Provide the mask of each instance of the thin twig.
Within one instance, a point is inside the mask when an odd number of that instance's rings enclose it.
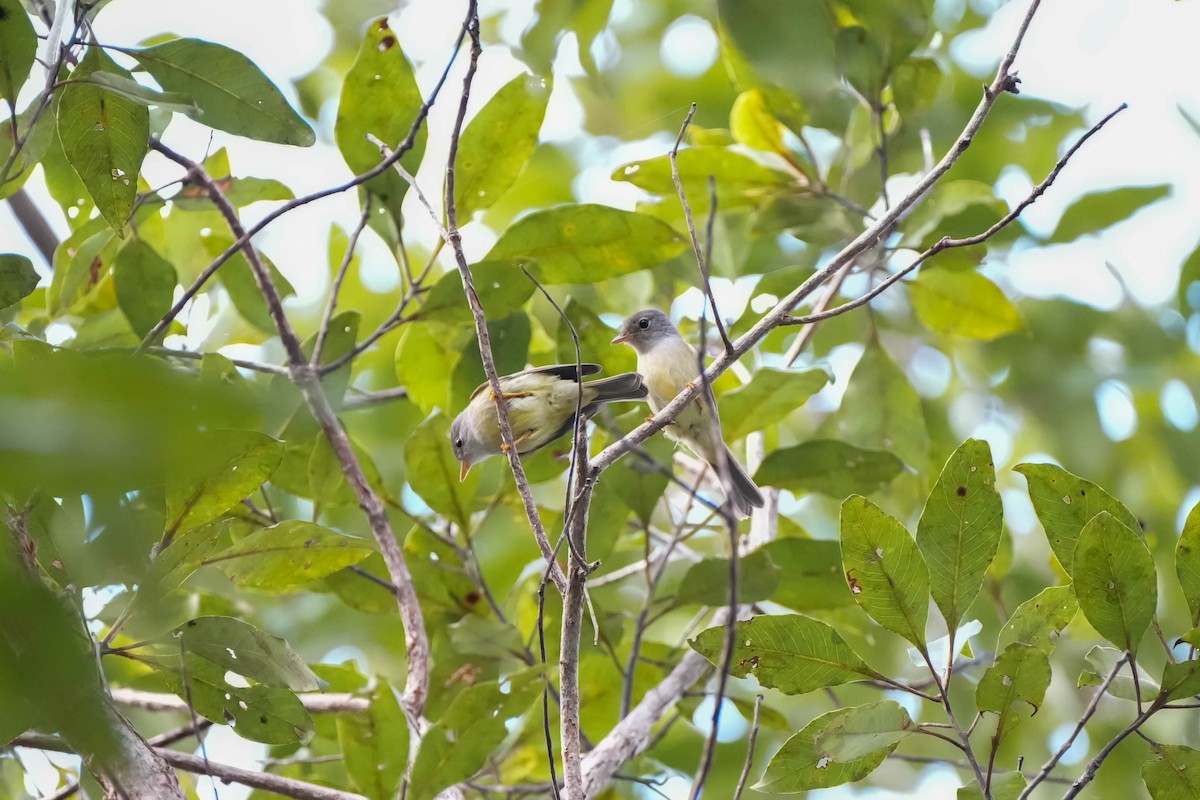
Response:
[[[732,800],[740,800],[743,791],[747,782],[752,766],[756,742],[759,729],[759,720],[761,707],[763,700],[763,695],[759,693],[756,697],[750,731],[748,735],[747,753],[734,795]]]
[[[1110,740],[1092,760],[1087,765],[1083,774],[1073,782],[1068,790],[1063,794],[1063,800],[1070,800],[1078,795],[1094,778],[1098,769],[1116,747],[1129,735],[1133,733],[1157,711],[1161,706],[1156,702],[1153,703],[1127,726]]]
[[[350,235],[344,256],[331,285],[330,294],[314,343],[310,364],[315,368],[321,364],[321,357],[329,331],[330,324],[335,312],[338,298],[342,285],[355,254],[359,237],[369,222],[372,210],[372,197],[368,192],[362,206],[362,212],[358,223]]]

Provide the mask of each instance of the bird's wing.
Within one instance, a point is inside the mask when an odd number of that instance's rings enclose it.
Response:
[[[584,377],[601,372],[602,367],[598,364],[592,363],[583,363],[579,365],[573,364],[550,365],[541,367],[531,368],[518,373],[499,377],[503,389],[505,383],[523,377],[542,374],[553,375],[565,380],[578,381],[580,371]],[[485,380],[472,394],[470,399],[473,400],[488,388],[489,384]]]

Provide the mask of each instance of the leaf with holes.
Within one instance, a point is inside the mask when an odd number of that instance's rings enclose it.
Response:
[[[1156,572],[1152,556],[1141,538],[1116,517],[1102,510],[1081,531],[1076,547],[1074,563],[1074,584],[1080,607],[1087,619],[1100,634],[1122,649],[1135,652],[1156,610],[1157,598]]]
[[[182,449],[167,475],[167,519],[164,543],[169,543],[174,535],[215,519],[252,493],[268,480],[281,461],[284,449],[283,443],[265,434],[248,430],[218,430],[199,433],[192,447]]]
[[[550,88],[545,78],[524,74],[513,79],[499,90],[467,125],[461,136],[455,168],[454,195],[459,224],[467,222],[475,211],[487,209],[509,188],[521,173],[536,145],[550,95]]]
[[[980,591],[987,570],[997,553],[1003,529],[1001,498],[995,487],[995,474],[990,447],[986,441],[967,439],[950,457],[932,490],[917,527],[916,542],[929,568],[931,594],[949,625],[957,626]]]
[[[1006,728],[1011,730],[1011,723],[1020,719],[1014,706],[1019,700],[1028,703],[1035,714],[1041,705],[1051,680],[1051,669],[1047,652],[1034,646],[1017,643],[1008,646],[982,676],[976,690],[976,704],[979,711],[993,712],[999,715],[996,732],[997,739],[1002,738]]]
[[[117,233],[123,235],[125,224],[132,211],[137,192],[140,169],[148,149],[149,129],[149,112],[144,105],[95,85],[73,82],[62,88],[58,99],[56,116],[58,132],[66,158],[79,176],[103,217]],[[95,72],[111,72],[128,79],[130,75],[109,58],[100,47],[89,47],[83,60],[71,75],[80,78]]]
[[[230,671],[262,684],[287,688],[296,691],[315,691],[322,688],[317,677],[299,655],[281,638],[265,632],[241,620],[226,616],[207,616],[191,620],[176,628],[174,634],[184,650],[202,657]]]
[[[1047,588],[1034,597],[1020,604],[1009,618],[1000,633],[997,645],[997,652],[1002,652],[1009,644],[1022,643],[1036,647],[1049,653],[1055,646],[1053,635],[1060,633],[1076,616],[1079,606],[1071,585]]]
[[[486,766],[489,757],[508,735],[507,720],[524,714],[543,688],[545,682],[539,666],[512,674],[502,682],[488,682],[469,687],[459,694],[423,738],[413,765],[408,794],[410,800],[431,800],[443,789],[467,779]]]
[[[1178,745],[1154,744],[1151,749],[1156,757],[1143,765],[1141,775],[1152,800],[1193,800],[1200,797],[1200,751],[1189,747]]]
[[[379,680],[371,694],[366,712],[338,712],[336,720],[336,728],[344,765],[352,786],[372,800],[391,800],[396,797],[408,759],[409,731],[405,717],[392,688],[386,681]]]
[[[752,675],[765,687],[778,689],[787,694],[804,694],[813,690],[877,677],[878,673],[871,669],[829,624],[801,615],[759,616],[738,624],[735,646],[729,673],[737,678]],[[725,627],[714,627],[702,632],[688,644],[716,666],[720,664]]]
[[[581,283],[591,284],[654,266],[677,256],[686,248],[685,239],[665,223],[651,215],[592,204],[563,206],[530,214],[514,223],[504,232],[487,256],[487,260],[527,258],[536,262],[536,268],[531,270],[543,284]]]
[[[915,542],[901,523],[862,496],[852,496],[844,502],[841,509],[841,536],[843,567],[848,580],[854,580],[859,591],[852,592],[855,600],[881,626],[902,636],[922,650],[925,646],[925,630],[930,592],[929,570]]]
[[[1141,529],[1138,521],[1127,508],[1097,485],[1074,475],[1056,465],[1048,464],[1021,464],[1012,469],[1026,477],[1030,499],[1036,514],[1043,527],[1052,550],[1066,573],[1073,576],[1073,564],[1077,539],[1084,525],[1100,511],[1107,511],[1128,527],[1135,530]]]
[[[312,129],[288,103],[280,91],[254,63],[243,54],[226,46],[194,38],[178,38],[145,49],[124,49],[120,50],[136,59],[164,90],[189,96],[198,110],[185,113],[206,126],[256,140],[307,147],[315,143],[316,137]]]
[[[254,532],[224,550],[206,557],[202,563],[219,565],[234,583],[242,587],[267,591],[284,591],[303,586],[361,561],[375,552],[372,543],[340,534],[317,524],[296,520],[289,520]]]
[[[896,701],[884,700],[866,705],[836,710],[817,717],[798,733],[788,739],[771,760],[762,779],[752,788],[765,793],[792,793],[841,785],[859,780],[877,768],[913,728],[913,723],[907,712]]]

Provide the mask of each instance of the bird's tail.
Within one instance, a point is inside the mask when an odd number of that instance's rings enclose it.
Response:
[[[589,382],[585,384],[586,388],[595,393],[594,397],[589,401],[589,405],[598,405],[606,402],[621,401],[635,401],[645,399],[648,394],[641,375],[635,372],[629,372],[603,379]]]
[[[764,506],[764,499],[759,489],[730,451],[726,448],[728,467],[732,486],[726,489],[728,498],[734,509],[741,517],[750,517],[753,508]]]

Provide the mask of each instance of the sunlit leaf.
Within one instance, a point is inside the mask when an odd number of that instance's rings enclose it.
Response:
[[[536,262],[535,274],[544,284],[579,283],[594,283],[653,266],[680,254],[687,246],[683,237],[663,222],[649,215],[598,205],[585,204],[564,206],[530,214],[509,227],[487,255],[488,260],[528,258]]]
[[[786,418],[790,413],[799,409],[807,399],[818,392],[828,383],[829,377],[825,371],[817,369],[800,372],[768,368],[757,370],[750,382],[736,390],[719,396],[719,405],[723,434],[726,441],[733,442],[757,430],[763,430]]]
[[[1027,478],[1030,500],[1043,527],[1052,550],[1065,571],[1073,575],[1073,564],[1078,536],[1084,525],[1100,511],[1107,511],[1126,526],[1135,530],[1141,529],[1137,519],[1127,508],[1097,485],[1070,473],[1055,464],[1019,464],[1012,469]]]
[[[917,279],[909,284],[914,309],[919,320],[928,328],[937,333],[975,339],[990,340],[1023,330],[1024,322],[1017,310],[995,283],[976,272],[933,268],[921,270]]]
[[[908,714],[896,701],[884,700],[866,705],[839,709],[819,716],[786,742],[771,760],[761,781],[752,788],[761,792],[790,793],[835,786],[860,780],[881,764],[914,726]]]
[[[256,490],[268,480],[280,462],[284,447],[282,442],[258,431],[222,430],[201,434],[187,453],[181,456],[167,477],[167,541],[177,533],[213,520]]]
[[[986,441],[967,439],[950,457],[932,490],[917,527],[916,541],[929,567],[931,595],[949,625],[958,626],[981,589],[986,572],[998,550],[1003,528],[1001,500],[995,488],[995,474],[990,447]]]
[[[1175,559],[1177,576],[1187,602],[1192,626],[1200,627],[1200,503],[1189,512],[1175,549]]]
[[[788,152],[783,140],[785,128],[772,114],[763,92],[758,89],[751,89],[740,93],[735,100],[730,112],[730,130],[737,141],[751,148],[768,152],[781,153]]]
[[[1119,660],[1123,660],[1125,653],[1112,647],[1097,645],[1092,647],[1085,657],[1087,665],[1078,678],[1077,685],[1080,688],[1100,686],[1113,671]],[[1130,674],[1129,664],[1123,662],[1115,677],[1108,685],[1107,693],[1115,697],[1133,702],[1140,697],[1152,698],[1159,693],[1160,687],[1157,681],[1150,677],[1139,665],[1137,670],[1139,678],[1136,684]]]
[[[470,265],[475,288],[487,317],[491,319],[498,319],[519,310],[535,291],[535,285],[520,270],[517,264],[507,261],[486,261]],[[426,296],[415,317],[421,320],[460,324],[470,323],[473,319],[462,285],[461,277],[457,270],[451,270],[440,277]]]
[[[289,520],[254,532],[224,550],[207,556],[202,563],[219,565],[234,583],[242,587],[267,591],[282,591],[299,587],[357,563],[375,551],[370,542],[342,535],[322,526],[298,520]]]
[[[17,254],[5,253],[0,255],[0,309],[6,308],[17,303],[34,291],[40,278],[28,258]]]
[[[239,619],[225,616],[207,616],[190,620],[176,629],[174,635],[181,643],[182,648],[242,676],[263,684],[288,688],[294,691],[314,691],[321,688],[319,680],[300,656],[281,638],[265,632]]]
[[[854,496],[844,501],[841,511],[841,535],[843,566],[855,600],[881,626],[902,636],[922,649],[925,644],[925,628],[930,590],[930,574],[926,563],[911,536],[901,523],[861,496]]]
[[[501,88],[470,122],[462,133],[455,168],[455,204],[460,224],[469,221],[473,213],[487,208],[508,189],[520,174],[536,145],[550,93],[548,82],[542,78],[530,75],[519,75]]]
[[[1200,661],[1193,659],[1179,662],[1168,660],[1164,665],[1160,683],[1162,696],[1168,701],[1179,700],[1200,694]]]
[[[392,688],[386,681],[379,680],[371,694],[368,709],[364,712],[340,712],[337,716],[337,732],[347,773],[354,788],[372,800],[391,800],[396,796],[408,760],[409,731],[405,717]]]
[[[58,131],[66,157],[78,174],[101,213],[115,231],[122,235],[134,204],[141,165],[148,149],[149,117],[146,106],[98,86],[82,83],[71,83],[61,89],[57,107]],[[112,72],[123,77],[130,77],[98,47],[87,47],[86,55],[73,74],[86,75],[99,71]]]
[[[694,211],[704,214],[710,206],[709,176],[715,179],[719,208],[756,204],[767,194],[780,192],[796,180],[791,175],[762,165],[745,155],[724,147],[693,147],[679,151],[677,158],[679,174],[690,204]],[[668,156],[664,155],[619,166],[612,174],[612,180],[627,182],[652,193],[672,198],[677,197]]]
[[[1164,184],[1153,186],[1129,187],[1086,194],[1067,208],[1055,229],[1047,241],[1052,243],[1073,241],[1085,235],[1101,231],[1129,217],[1142,208],[1163,198],[1171,192],[1171,186]]]
[[[469,778],[486,765],[488,758],[507,736],[507,720],[523,715],[543,687],[543,678],[539,668],[531,668],[511,675],[503,681],[478,684],[463,691],[424,736],[413,765],[408,792],[410,800],[431,800],[444,788]]]
[[[1029,704],[1035,714],[1041,705],[1051,681],[1051,669],[1047,652],[1037,647],[1020,643],[1014,643],[1005,648],[983,675],[976,689],[976,706],[982,712],[993,712],[999,715],[996,736],[998,741],[1014,721],[1021,719],[1013,705],[1019,701]]]
[[[1185,745],[1152,744],[1152,751],[1156,757],[1143,765],[1141,775],[1152,800],[1193,800],[1200,797],[1200,751]]]
[[[1075,590],[1081,610],[1095,629],[1108,640],[1125,650],[1135,651],[1155,612],[1157,601],[1156,574],[1153,559],[1145,544],[1135,532],[1117,518],[1102,510],[1083,527],[1076,546],[1073,573]]]
[[[1021,643],[1033,646],[1048,652],[1054,648],[1055,642],[1052,636],[1061,632],[1076,616],[1079,606],[1071,585],[1047,587],[1034,597],[1020,604],[1008,619],[1000,633],[996,652],[1002,652],[1010,644]]]
[[[170,39],[149,48],[121,50],[137,60],[164,90],[190,96],[199,110],[188,114],[203,125],[253,139],[308,147],[316,141],[314,131],[291,107],[278,89],[251,60],[241,53],[223,45],[194,38]]]
[[[994,800],[1018,800],[1027,785],[1024,775],[1018,772],[1008,772],[1002,773],[997,771],[992,774],[990,785],[990,797]],[[977,783],[972,782],[958,789],[955,800],[984,800],[984,795]]]
[[[838,440],[812,440],[796,446],[775,450],[769,453],[754,477],[759,485],[774,486],[796,492],[819,492],[835,498],[841,498],[856,492],[871,492],[894,479],[905,467],[893,453],[875,450],[864,450]]]
[[[738,622],[730,674],[739,677],[754,676],[763,687],[778,689],[786,694],[804,694],[818,689],[876,677],[876,673],[846,643],[840,635],[826,623],[800,615],[758,616],[744,622]],[[714,627],[702,632],[688,643],[715,665],[720,665],[724,636],[724,627]]]

